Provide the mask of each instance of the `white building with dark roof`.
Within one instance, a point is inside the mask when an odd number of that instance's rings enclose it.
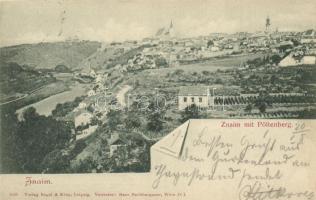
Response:
[[[210,92],[208,87],[202,86],[189,86],[185,87],[182,87],[179,92],[178,97],[178,109],[180,110],[184,110],[185,108],[194,104],[199,107],[202,108],[207,108],[211,105],[213,105],[212,102],[213,100],[214,102],[214,98],[210,96]]]

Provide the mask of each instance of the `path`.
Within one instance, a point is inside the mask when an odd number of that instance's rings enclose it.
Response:
[[[116,96],[117,99],[119,104],[123,107],[126,107],[126,102],[125,95],[131,88],[132,90],[132,87],[128,85],[124,85],[119,91]]]
[[[35,93],[46,86],[45,84],[44,86],[42,86],[36,89],[31,91],[26,94],[22,94],[24,95],[21,97],[16,98],[18,99],[11,100],[6,102],[0,103],[0,105],[4,105],[10,103],[23,99],[29,96],[30,95]]]

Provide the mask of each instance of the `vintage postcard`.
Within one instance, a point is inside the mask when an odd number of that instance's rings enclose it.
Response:
[[[316,2],[312,0],[91,0],[0,0],[0,200],[32,200],[36,199],[61,200],[210,200],[316,200]]]

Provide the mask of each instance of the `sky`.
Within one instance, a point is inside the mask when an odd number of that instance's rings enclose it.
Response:
[[[244,31],[252,32],[265,30],[265,19],[269,16],[271,20],[271,28],[281,31],[302,31],[316,27],[316,0],[310,0],[54,0],[0,0],[0,46],[7,46],[17,44],[58,41],[76,37],[80,39],[107,42],[113,41],[136,40],[154,35],[159,28],[169,26],[172,19],[176,35],[180,37],[192,37],[202,35],[207,35],[213,32],[225,32],[230,33]]]

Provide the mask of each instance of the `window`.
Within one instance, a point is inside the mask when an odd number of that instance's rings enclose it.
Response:
[[[199,97],[199,102],[202,102],[202,97]]]
[[[187,102],[187,97],[184,97],[183,100],[185,102]]]
[[[194,97],[191,97],[191,101],[194,102]]]

